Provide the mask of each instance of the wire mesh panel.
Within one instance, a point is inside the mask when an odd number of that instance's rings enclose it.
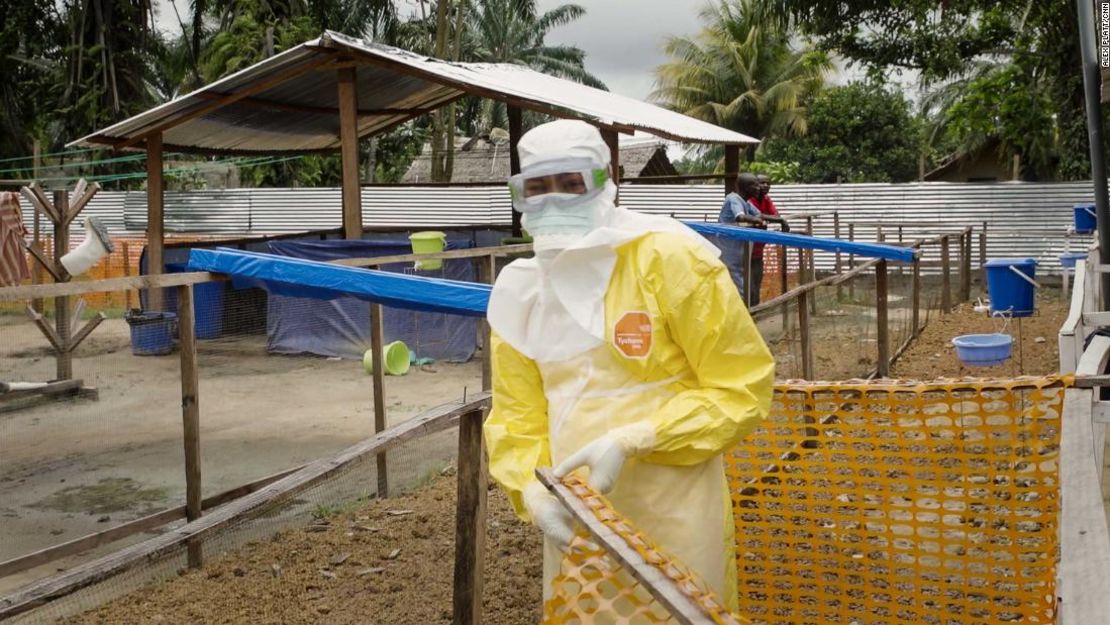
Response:
[[[1063,386],[1057,378],[927,384],[900,383],[791,385],[778,388],[767,425],[743,442],[727,460],[736,518],[741,612],[755,621],[785,625],[834,622],[879,625],[902,623],[1046,623],[1053,622],[1058,492],[1057,461]]]

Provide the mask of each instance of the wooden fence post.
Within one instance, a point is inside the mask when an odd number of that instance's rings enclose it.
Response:
[[[186,519],[190,522],[200,518],[202,513],[202,494],[199,419],[199,386],[195,332],[193,285],[177,286],[177,310],[180,351],[181,392],[186,488]],[[203,561],[201,541],[193,540],[188,543],[188,567],[199,568]]]
[[[487,391],[492,389],[492,358],[491,329],[487,320],[483,317],[480,323],[481,345],[483,355],[482,370],[482,389]],[[479,281],[488,284],[493,284],[496,277],[496,257],[492,254],[487,257],[479,258]]]
[[[456,542],[453,599],[453,625],[479,625],[481,621],[484,553],[485,547],[487,495],[487,463],[483,445],[482,425],[485,411],[472,411],[461,416],[459,424],[457,485],[458,502],[456,524]]]
[[[814,367],[810,329],[810,312],[807,300],[811,299],[810,295],[810,291],[802,291],[798,296],[799,326],[799,335],[802,364],[802,377],[807,380],[814,380]]]
[[[920,258],[914,258],[912,265],[912,278],[913,282],[912,289],[912,336],[918,336],[921,330],[920,321],[920,315],[921,293],[922,286],[920,268]],[[920,242],[914,245],[914,249],[920,249]]]
[[[986,288],[986,270],[984,266],[987,261],[987,223],[983,221],[982,229],[979,234],[979,262],[981,269],[981,288]]]
[[[384,360],[383,356],[384,334],[383,307],[379,304],[373,303],[370,308],[371,312],[371,338],[373,391],[374,395],[374,417],[375,433],[379,433],[385,430],[387,426],[384,390]],[[388,474],[386,453],[382,452],[376,455],[377,471],[377,498],[382,499],[388,497]]]
[[[815,251],[811,249],[805,251],[805,258],[808,259],[809,265],[808,277],[812,280],[816,280],[815,257]],[[806,216],[806,234],[812,236],[814,231],[813,226],[813,216]],[[816,315],[816,292],[813,296],[809,298],[810,312],[812,315]]]
[[[783,244],[777,247],[780,272],[780,283],[782,291],[784,295],[789,289],[788,278],[788,267],[787,248]],[[789,302],[785,301],[782,305],[782,323],[784,335],[789,335]]]
[[[888,312],[887,306],[888,302],[887,260],[880,260],[876,266],[876,298],[877,320],[878,358],[876,367],[878,377],[889,377],[890,359],[889,345]]]
[[[961,257],[963,263],[961,267],[961,301],[966,302],[970,300],[971,290],[971,263],[972,247],[971,243],[972,237],[972,227],[967,227],[962,235],[963,251]]]
[[[67,380],[73,378],[72,354],[68,349],[71,334],[70,307],[70,299],[67,295],[54,298],[55,316],[55,332],[59,342],[63,349],[55,350],[56,368],[56,379],[61,380]],[[70,226],[67,217],[69,211],[67,191],[63,190],[54,192],[54,207],[61,220],[54,224],[53,257],[55,267],[62,268],[61,259],[69,250],[69,238]]]
[[[849,299],[854,301],[854,278],[848,281]],[[854,241],[854,223],[850,223],[848,226],[848,241]],[[849,253],[849,257],[848,262],[850,271],[855,268],[855,264],[854,253]]]
[[[834,228],[834,238],[840,240],[840,225],[839,214],[838,210],[833,212]],[[842,258],[841,253],[838,249],[835,256],[835,273],[839,275],[842,271]],[[843,293],[841,284],[837,284],[837,293],[836,297],[838,302],[842,300]]]
[[[942,296],[941,306],[942,312],[947,313],[951,312],[952,305],[950,289],[951,271],[949,253],[949,235],[942,235],[940,242],[940,249],[942,268]]]

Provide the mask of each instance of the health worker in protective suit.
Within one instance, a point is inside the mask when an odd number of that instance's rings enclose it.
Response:
[[[493,408],[485,424],[490,474],[504,488],[517,513],[545,533],[544,578],[546,599],[573,531],[567,512],[535,478],[536,467],[554,466],[559,477],[578,470],[621,512],[669,553],[694,570],[732,608],[736,601],[733,523],[722,454],[759,425],[769,411],[774,364],[714,246],[675,219],[636,213],[615,206],[616,187],[609,178],[610,152],[596,128],[580,121],[562,120],[538,126],[521,137],[518,148],[522,173],[509,179],[514,206],[523,213],[523,225],[534,238],[535,258],[514,261],[500,273],[491,295],[487,318],[493,331]]]

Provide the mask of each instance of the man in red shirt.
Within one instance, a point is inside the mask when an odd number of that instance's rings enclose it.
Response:
[[[761,212],[764,222],[778,223],[783,232],[789,232],[789,227],[785,219],[779,216],[776,206],[769,196],[770,182],[768,176],[760,174],[757,178],[758,184],[750,196],[744,198]],[[753,307],[759,303],[763,272],[763,255],[765,244],[761,243],[754,243],[752,247],[751,264],[751,279],[746,281],[747,291],[745,299],[749,307]],[[757,227],[766,229],[765,223]]]

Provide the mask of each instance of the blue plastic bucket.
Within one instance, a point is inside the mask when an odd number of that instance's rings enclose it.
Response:
[[[1095,204],[1078,204],[1073,205],[1074,225],[1076,233],[1082,234],[1086,234],[1094,232],[1097,226],[1097,221],[1095,209]]]
[[[1036,261],[1031,258],[990,259],[984,266],[986,270],[991,313],[999,312],[1015,317],[1030,317],[1034,311],[1034,284]]]
[[[1063,254],[1059,258],[1062,267],[1069,269],[1074,269],[1077,261],[1086,259],[1089,254],[1085,252],[1075,252]]]
[[[1011,355],[1013,340],[1011,336],[1006,334],[998,333],[994,334],[974,334],[958,336],[952,339],[952,344],[956,347],[958,359],[967,366],[991,366],[1001,364],[1008,360]]]
[[[163,355],[171,353],[173,349],[172,327],[176,320],[175,313],[155,312],[142,312],[134,311],[128,313],[125,318],[130,327],[132,354],[139,356]]]
[[[213,339],[219,337],[222,327],[223,308],[224,304],[225,282],[198,283],[193,286],[194,300],[195,333],[197,339]],[[167,273],[180,273],[188,271],[187,264],[171,263],[166,265]],[[176,290],[170,289],[172,295],[168,303],[176,307]]]

